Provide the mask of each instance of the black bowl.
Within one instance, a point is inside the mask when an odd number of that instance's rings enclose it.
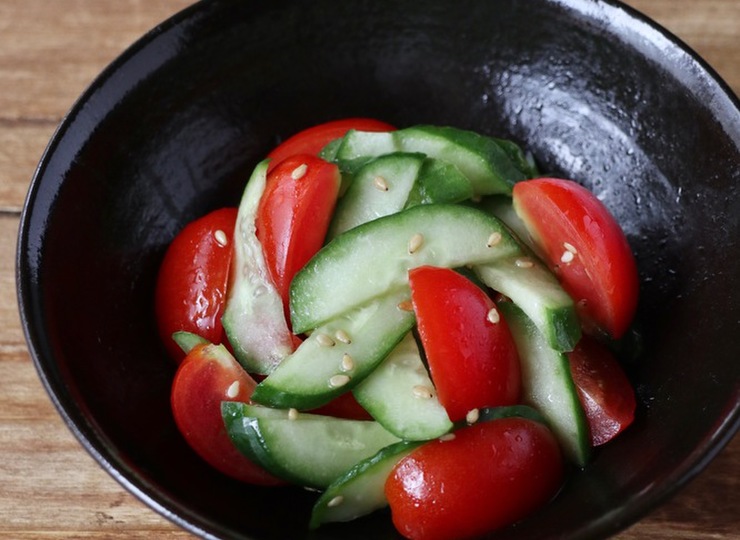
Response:
[[[212,471],[191,452],[176,431],[167,403],[173,368],[158,341],[152,314],[153,281],[166,245],[186,222],[218,206],[236,204],[250,169],[276,142],[309,125],[346,116],[371,116],[402,126],[420,123],[448,124],[516,140],[531,150],[543,169],[589,185],[621,221],[638,258],[642,289],[638,321],[644,334],[644,354],[628,366],[640,399],[636,423],[619,439],[601,450],[585,471],[574,474],[556,501],[530,519],[501,533],[496,538],[594,538],[613,534],[642,517],[696,475],[734,435],[739,426],[740,306],[740,108],[736,97],[700,59],[665,31],[618,2],[597,0],[393,1],[214,1],[197,4],[153,30],[107,69],[75,105],[51,142],[33,182],[22,219],[18,252],[19,303],[30,350],[46,388],[70,428],[103,468],[154,509],[197,535],[230,538],[398,538],[385,511],[353,524],[330,526],[308,535],[304,526],[315,494],[296,488],[265,489],[240,485]]]

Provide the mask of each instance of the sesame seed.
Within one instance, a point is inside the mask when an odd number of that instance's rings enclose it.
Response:
[[[488,238],[486,244],[489,248],[493,247],[501,242],[502,238],[502,236],[500,232],[493,232]]]
[[[229,398],[235,398],[239,393],[240,389],[240,385],[239,381],[235,381],[227,388],[226,392],[226,396]]]
[[[446,442],[454,440],[456,437],[454,433],[448,433],[439,437],[439,441]]]
[[[408,246],[408,253],[412,254],[418,251],[422,246],[424,242],[424,236],[420,233],[416,233],[409,239]]]
[[[373,181],[373,184],[378,190],[383,191],[387,191],[389,190],[389,186],[386,179],[381,176],[376,176]]]
[[[424,385],[415,385],[412,390],[414,397],[422,399],[431,399],[434,395],[433,391],[428,387]]]
[[[413,303],[409,300],[404,300],[397,305],[397,308],[402,311],[412,312],[413,310]]]
[[[294,169],[291,173],[291,178],[294,180],[298,180],[302,178],[306,175],[308,166],[306,165],[308,164],[303,163]]]
[[[487,315],[487,319],[490,323],[495,324],[499,323],[500,321],[500,315],[498,311],[494,306],[493,308],[492,308],[488,311]]]
[[[333,497],[327,504],[327,507],[331,507],[330,508],[339,506],[340,505],[344,502],[344,497],[340,495]]]
[[[345,353],[344,352],[341,363],[341,367],[342,371],[350,371],[355,368],[355,364],[353,359],[349,354]]]
[[[335,338],[340,342],[345,344],[349,344],[351,343],[351,339],[347,332],[341,329],[338,329],[335,334]]]
[[[333,376],[329,380],[329,385],[333,388],[337,388],[345,385],[351,381],[350,376],[343,374],[338,374]]]
[[[294,408],[290,408],[288,411],[288,419],[291,420],[295,420],[298,418],[298,414],[299,414],[298,410]]]
[[[515,263],[517,267],[522,268],[531,268],[535,265],[534,264],[532,260],[526,257],[521,257],[516,259]]]
[[[332,347],[335,345],[335,341],[328,335],[324,333],[318,333],[316,336],[316,340],[320,347]]]
[[[565,250],[561,256],[560,261],[563,263],[567,264],[573,261],[574,259],[574,253],[568,250]]]
[[[479,420],[480,414],[479,410],[477,408],[470,410],[466,415],[466,422],[469,424],[473,424]]]
[[[576,254],[577,252],[576,247],[571,244],[567,242],[564,242],[563,245],[566,251]]]
[[[214,237],[217,243],[222,247],[227,245],[228,243],[228,238],[226,234],[223,230],[217,229],[219,230],[214,231]]]

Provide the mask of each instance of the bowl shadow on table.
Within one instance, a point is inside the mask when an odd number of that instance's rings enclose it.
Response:
[[[640,400],[636,422],[620,439],[598,451],[586,471],[575,473],[552,505],[496,538],[596,537],[614,533],[645,514],[695,475],[737,430],[740,297],[738,292],[740,220],[740,115],[735,97],[697,60],[643,20],[605,3],[595,12],[585,2],[501,2],[497,9],[478,3],[359,3],[350,7],[321,1],[310,4],[282,2],[270,7],[220,1],[196,6],[139,42],[97,80],[62,125],[41,165],[24,216],[19,253],[19,284],[24,323],[42,379],[73,432],[111,474],[158,511],[197,534],[239,538],[396,538],[386,510],[355,524],[330,526],[308,535],[305,526],[315,494],[298,488],[265,489],[241,485],[213,472],[189,450],[177,432],[169,410],[169,386],[175,369],[158,342],[151,308],[156,273],[166,245],[186,222],[218,206],[235,205],[254,164],[278,141],[308,125],[346,116],[373,116],[401,126],[422,123],[449,124],[515,140],[531,151],[543,171],[577,180],[592,188],[622,223],[638,258],[642,291],[636,326],[642,337],[639,357],[624,356]]]

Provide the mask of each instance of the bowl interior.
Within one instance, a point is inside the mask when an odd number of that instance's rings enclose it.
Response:
[[[641,401],[635,426],[598,453],[586,471],[575,473],[553,505],[496,538],[587,537],[610,534],[632,523],[696,473],[737,430],[740,293],[736,282],[740,272],[740,114],[736,97],[700,62],[669,36],[619,4],[596,1],[369,1],[342,3],[320,0],[309,3],[217,1],[197,4],[145,37],[102,74],[71,112],[52,141],[29,194],[19,245],[19,298],[31,350],[45,384],[70,427],[107,470],[157,510],[198,534],[238,538],[396,538],[384,511],[357,524],[330,526],[309,535],[304,528],[315,495],[295,488],[265,489],[240,485],[214,473],[189,450],[177,432],[167,403],[173,368],[157,339],[152,311],[154,279],[166,245],[185,223],[209,210],[237,202],[252,167],[277,142],[306,126],[346,116],[371,116],[402,126],[421,123],[448,124],[518,141],[531,151],[544,171],[578,180],[594,190],[621,222],[636,253],[642,285],[638,325],[644,339],[641,357],[624,359]]]

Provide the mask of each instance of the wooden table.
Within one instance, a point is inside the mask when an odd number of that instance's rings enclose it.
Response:
[[[191,2],[187,0],[1,0],[0,9],[0,295],[0,538],[187,538],[191,537],[140,503],[99,468],[68,431],[43,390],[27,352],[17,312],[14,275],[15,243],[21,209],[32,174],[45,146],[62,117],[93,77],[140,35]],[[740,441],[736,438],[699,477],[668,503],[618,537],[622,539],[719,539],[740,538]],[[740,0],[629,0],[631,4],[673,31],[703,56],[723,76],[736,93],[740,95]]]

